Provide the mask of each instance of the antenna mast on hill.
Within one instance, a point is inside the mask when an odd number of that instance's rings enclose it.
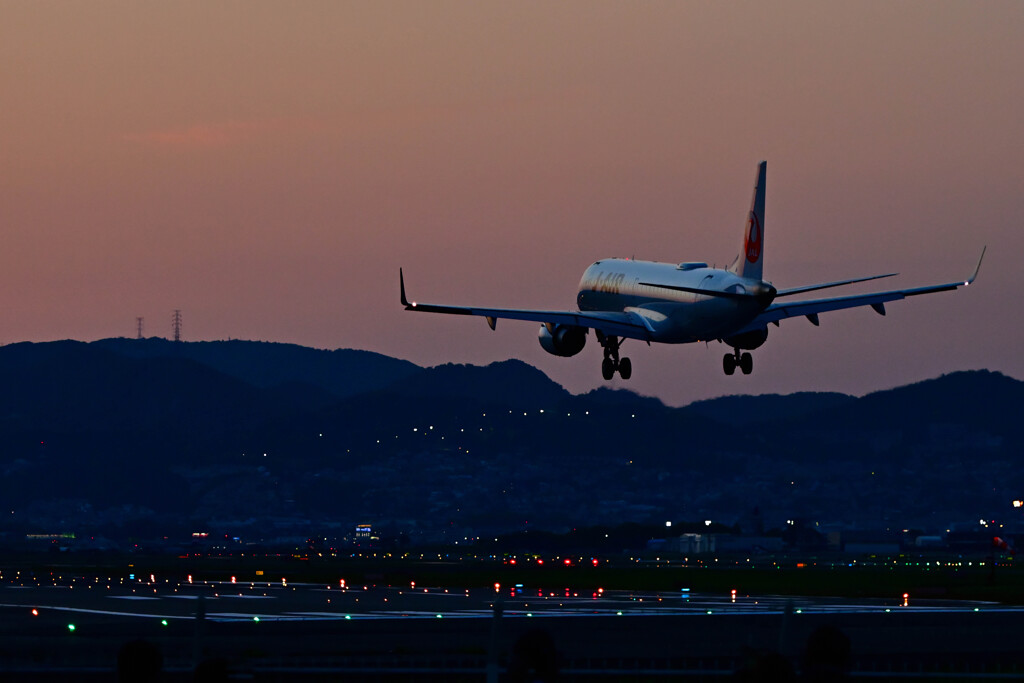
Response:
[[[182,318],[180,309],[175,309],[172,320],[173,324],[173,339],[176,343],[181,341],[181,330]]]
[[[143,327],[144,317],[137,317],[137,339],[143,339]]]

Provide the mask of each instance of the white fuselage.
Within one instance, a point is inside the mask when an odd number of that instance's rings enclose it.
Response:
[[[776,290],[765,282],[739,276],[728,270],[708,267],[705,263],[674,264],[616,258],[598,261],[587,268],[580,281],[577,297],[577,305],[581,311],[603,311],[626,312],[640,316],[651,333],[651,341],[667,343],[685,343],[722,339],[750,324],[771,302]],[[699,290],[753,294],[758,297],[729,298],[673,289],[673,286]]]

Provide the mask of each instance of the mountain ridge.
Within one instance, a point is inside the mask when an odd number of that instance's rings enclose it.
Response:
[[[946,525],[957,519],[997,519],[1011,500],[1024,498],[1024,475],[1017,463],[1024,444],[1015,422],[1024,407],[1024,382],[991,371],[963,371],[858,397],[826,392],[722,397],[675,408],[625,390],[605,388],[574,396],[534,367],[515,359],[479,366],[449,364],[426,369],[372,353],[344,350],[329,352],[258,342],[64,342],[0,346],[0,496],[17,512],[0,529],[17,530],[23,514],[37,527],[128,528],[144,517],[149,525],[237,526],[290,518],[308,526],[375,520],[425,534],[516,529],[527,514],[532,527],[556,529],[583,523],[738,518],[756,506],[766,518],[842,520],[857,524]],[[237,351],[239,358],[260,357],[249,381],[225,357]],[[362,375],[346,370],[362,364]]]

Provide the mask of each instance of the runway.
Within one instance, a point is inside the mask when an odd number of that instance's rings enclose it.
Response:
[[[490,588],[456,589],[443,587],[360,585],[355,586],[302,583],[159,579],[155,577],[133,580],[77,575],[25,578],[0,585],[0,607],[9,618],[20,608],[59,612],[102,620],[195,620],[198,614],[209,622],[266,622],[416,619],[493,619],[497,606],[503,618],[630,617],[648,616],[834,615],[902,613],[952,614],[981,612],[1018,613],[1024,608],[991,602],[920,599],[908,594],[885,599],[862,599],[694,593],[688,590],[651,592],[617,590],[531,587],[520,585]]]
[[[400,586],[215,580],[138,577],[134,580],[87,575],[7,576],[0,585],[0,667],[14,678],[62,671],[69,680],[87,680],[90,672],[109,677],[119,646],[131,639],[144,638],[160,645],[168,675],[184,681],[200,658],[222,657],[255,680],[292,680],[326,670],[383,679],[416,668],[419,679],[480,680],[489,661],[506,662],[516,640],[529,630],[542,629],[554,638],[564,669],[583,679],[599,671],[674,672],[680,677],[713,677],[732,672],[754,653],[777,651],[797,661],[809,634],[824,623],[837,626],[850,637],[856,670],[867,672],[969,672],[997,675],[1024,673],[1024,660],[1019,651],[1023,608],[990,602],[917,599],[910,595],[877,600],[694,593],[688,590],[657,592],[517,586],[461,589],[414,585]]]

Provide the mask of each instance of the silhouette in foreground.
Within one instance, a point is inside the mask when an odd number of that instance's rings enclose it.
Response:
[[[849,638],[837,627],[830,625],[823,625],[814,630],[808,638],[803,658],[803,667],[802,672],[804,680],[823,683],[847,680],[851,662],[851,647]]]
[[[734,680],[753,683],[789,683],[797,680],[794,668],[789,660],[781,654],[774,652],[765,652],[758,655],[735,673]]]
[[[149,641],[143,640],[134,640],[125,643],[120,649],[117,658],[117,682],[122,683],[148,683],[160,680],[163,663],[162,653],[157,645]]]
[[[558,655],[554,641],[547,631],[540,629],[533,629],[520,636],[513,646],[508,671],[508,680],[514,682],[553,681],[557,679],[558,667]]]

